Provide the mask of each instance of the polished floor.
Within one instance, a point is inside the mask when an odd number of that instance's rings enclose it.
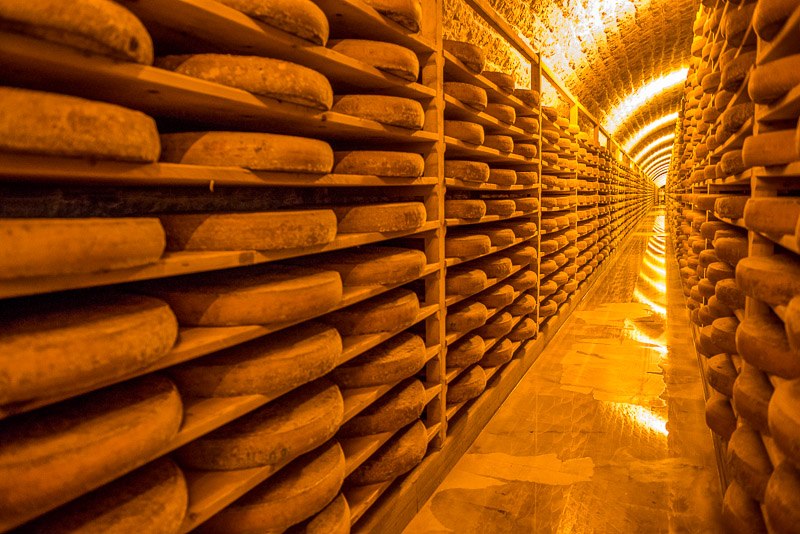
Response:
[[[678,269],[664,230],[664,212],[656,210],[645,216],[628,242],[469,449],[406,529],[403,534],[601,534],[720,533],[721,494],[711,436],[705,425],[703,394],[696,356],[691,342]]]

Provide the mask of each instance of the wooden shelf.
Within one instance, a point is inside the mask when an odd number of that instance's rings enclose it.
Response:
[[[489,191],[513,191],[534,190],[539,188],[541,184],[524,184],[504,185],[488,183],[471,182],[450,178],[445,178],[445,184],[447,188],[451,190],[466,190]]]
[[[513,138],[515,141],[519,139],[532,144],[538,143],[538,136],[527,132],[516,126],[507,124],[484,112],[479,112],[463,104],[453,97],[445,93],[444,98],[446,104],[444,114],[446,120],[450,119],[457,120],[466,121],[479,124],[490,134],[496,134],[507,135]]]
[[[369,142],[384,142],[431,143],[438,139],[433,133],[383,125],[376,122],[329,111],[322,111],[251,94],[245,91],[154,67],[116,61],[102,56],[91,55],[69,48],[15,34],[0,33],[0,63],[9,82],[44,90],[66,91],[87,98],[105,101],[142,111],[154,116],[201,122],[238,130],[273,131],[283,134]],[[213,0],[168,0],[177,4],[195,3],[214,4]],[[161,4],[160,0],[149,0],[156,3]]]
[[[502,277],[492,278],[488,279],[486,284],[479,290],[469,295],[456,295],[446,296],[445,301],[445,306],[449,307],[468,298],[472,297],[486,290],[491,288],[499,283],[515,274],[528,265],[513,265],[511,270],[508,275]]]
[[[732,135],[720,146],[712,153],[715,155],[721,155],[729,151],[741,148],[746,138],[752,135],[754,118],[750,117],[740,128],[739,130]]]
[[[478,219],[467,219],[449,218],[445,219],[445,225],[448,227],[464,226],[468,225],[492,222],[507,220],[522,217],[532,216],[538,213],[538,210],[528,211],[530,212],[517,211],[510,215],[506,216],[492,215],[488,215]]]
[[[758,178],[763,179],[777,180],[786,178],[791,179],[800,178],[800,161],[796,161],[786,165],[766,167],[758,167],[753,170],[754,173]],[[797,188],[795,182],[791,181],[788,185],[794,188]]]
[[[800,31],[800,7],[797,7],[788,19],[779,33],[772,41],[768,43],[764,42],[760,43],[760,48],[757,60],[757,65],[762,65],[785,56],[792,55],[800,52],[800,47],[798,44],[797,36]]]
[[[726,218],[722,217],[715,217],[719,220],[738,227],[746,229],[743,218],[735,219]]]
[[[781,99],[776,103],[765,106],[758,106],[756,116],[758,121],[774,121],[794,119],[800,116],[800,84],[791,90]]]
[[[456,265],[493,254],[499,251],[507,249],[519,244],[530,240],[538,236],[539,232],[529,237],[515,239],[511,244],[502,246],[494,246],[490,248],[489,252],[477,256],[466,258],[450,257],[445,260],[446,267],[450,267]]]
[[[312,247],[266,251],[226,251],[165,253],[157,263],[143,266],[98,273],[80,274],[57,276],[46,276],[0,280],[0,298],[6,298],[131,282],[254,265],[268,262],[348,248],[421,233],[436,229],[439,225],[438,221],[432,221],[413,231],[341,234],[328,244]],[[433,266],[427,266],[425,273],[430,274],[437,269]]]
[[[446,158],[451,159],[467,158],[472,160],[505,165],[514,165],[518,166],[522,165],[537,166],[539,161],[535,158],[528,158],[512,153],[504,153],[497,150],[480,145],[476,145],[470,144],[449,136],[444,136],[446,146],[445,150]]]

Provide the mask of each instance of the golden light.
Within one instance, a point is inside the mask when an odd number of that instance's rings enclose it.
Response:
[[[652,263],[648,260],[644,258],[643,262],[646,267],[652,271],[653,271],[663,277],[666,276],[666,269],[662,267],[660,267]]]
[[[606,402],[605,404],[611,408],[620,415],[624,417],[639,426],[653,431],[666,437],[668,433],[666,426],[666,421],[649,410],[639,405],[620,403]]]
[[[675,122],[678,117],[678,113],[676,112],[664,116],[650,123],[641,129],[624,143],[625,151],[630,152],[630,150],[636,146],[636,144],[652,132],[665,125],[671,122]]]
[[[666,319],[666,308],[653,302],[643,295],[638,288],[634,290],[634,298],[636,301],[646,305],[652,309],[656,314]]]
[[[682,84],[686,81],[689,67],[676,70],[651,81],[643,86],[620,103],[605,117],[604,124],[606,130],[614,134],[629,116],[655,96],[677,85]]]
[[[654,141],[643,149],[635,156],[633,158],[637,163],[641,160],[643,156],[650,154],[652,150],[658,148],[674,139],[675,135],[674,133],[662,137]]]
[[[650,156],[639,163],[643,169],[647,167],[651,162],[660,157],[666,154],[671,155],[672,146],[668,146],[654,152]]]

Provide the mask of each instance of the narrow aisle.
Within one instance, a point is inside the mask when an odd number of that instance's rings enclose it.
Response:
[[[704,421],[704,400],[697,359],[690,336],[677,264],[667,249],[663,209],[646,215],[626,245],[459,462],[403,533],[408,534],[486,534],[719,533],[720,488],[711,437]]]

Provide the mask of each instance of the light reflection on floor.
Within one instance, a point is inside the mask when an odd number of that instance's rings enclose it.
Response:
[[[497,534],[706,533],[719,532],[720,493],[710,435],[704,423],[703,397],[695,355],[690,341],[678,269],[666,241],[663,212],[653,212],[643,220],[630,242],[561,329],[532,368],[407,529],[404,534]]]

